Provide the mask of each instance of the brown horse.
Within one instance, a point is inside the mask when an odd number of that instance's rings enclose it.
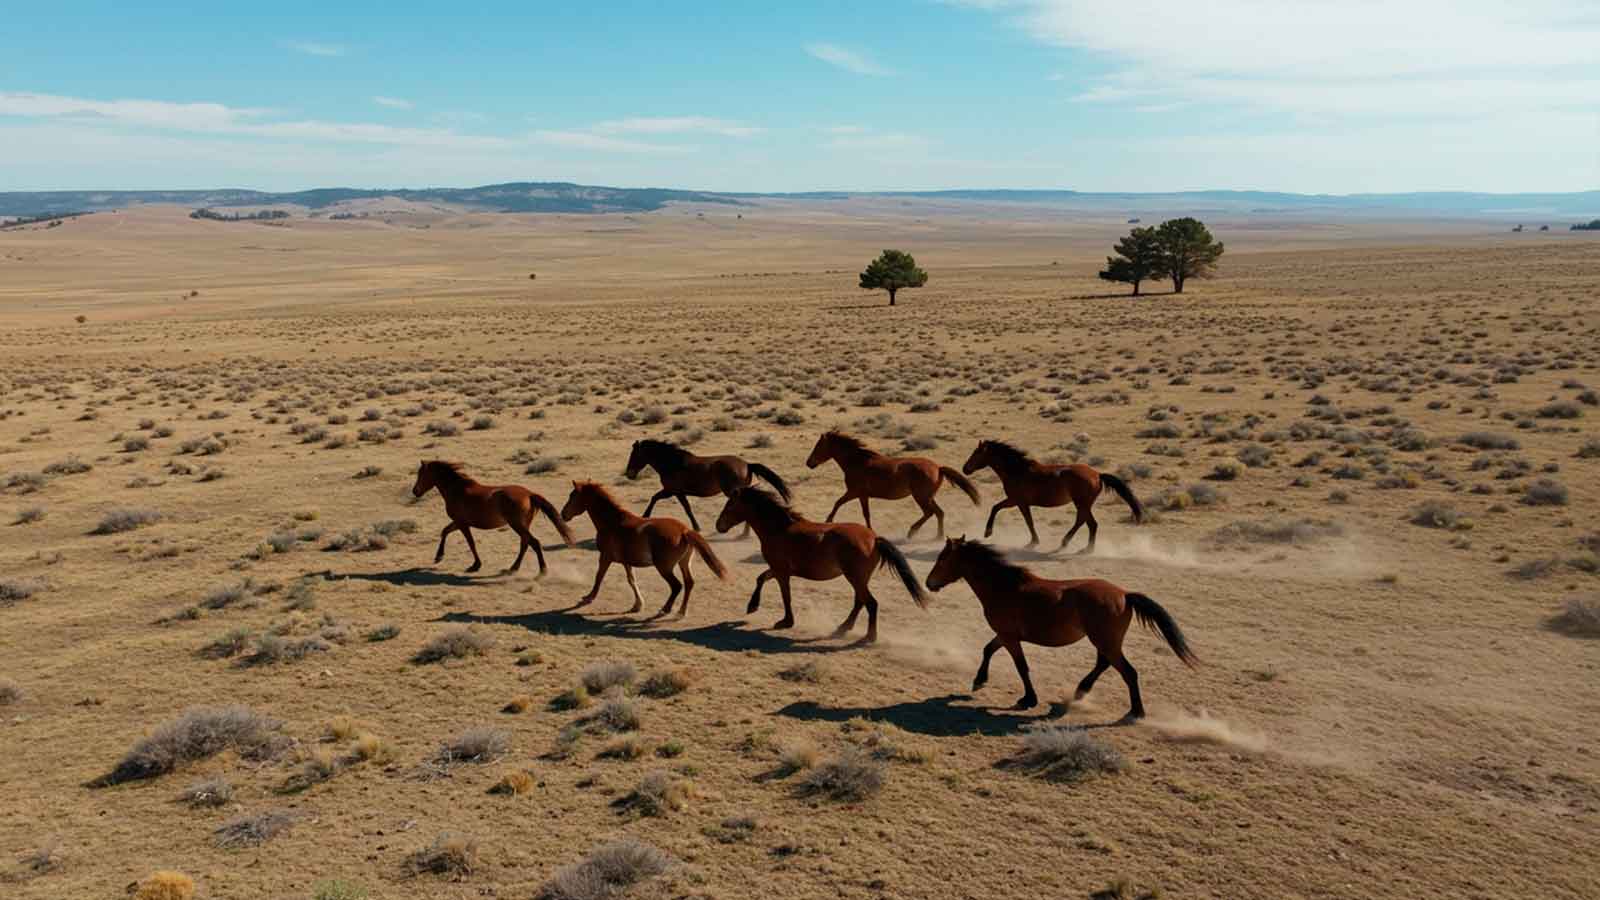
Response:
[[[518,571],[528,547],[534,548],[541,575],[547,571],[541,544],[529,531],[536,512],[543,512],[555,526],[568,546],[575,544],[573,534],[551,503],[539,494],[517,485],[483,485],[464,474],[460,463],[433,460],[421,462],[412,492],[418,499],[437,486],[443,498],[451,523],[442,530],[434,563],[443,560],[446,537],[453,531],[460,529],[475,560],[466,572],[478,572],[482,566],[470,528],[493,529],[509,526],[519,535],[521,542],[518,555],[508,571]]]
[[[639,612],[642,600],[631,569],[636,566],[653,565],[670,587],[670,594],[659,615],[670,613],[680,590],[684,593],[678,617],[685,615],[694,583],[690,570],[690,556],[696,551],[718,578],[727,579],[727,569],[700,534],[677,520],[668,518],[644,518],[629,511],[600,484],[590,481],[573,481],[573,491],[559,514],[566,521],[588,512],[596,530],[596,543],[600,558],[594,585],[578,606],[586,605],[595,599],[608,568],[614,561],[622,565],[636,603],[628,612]],[[681,583],[671,572],[676,565],[684,578]]]
[[[852,498],[859,500],[865,524],[871,526],[868,498],[897,499],[912,495],[924,514],[910,528],[906,538],[912,538],[929,517],[936,517],[939,537],[944,538],[944,512],[933,498],[947,478],[966,494],[976,506],[980,501],[980,495],[971,481],[962,473],[924,458],[912,457],[889,457],[867,448],[859,439],[831,429],[821,436],[806,462],[808,468],[814,468],[831,459],[837,462],[844,474],[846,491],[835,504],[826,521],[832,522],[840,507]]]
[[[1128,504],[1136,523],[1143,522],[1143,506],[1125,482],[1116,476],[1082,464],[1058,465],[1037,462],[1020,449],[1002,441],[984,440],[979,443],[962,468],[970,476],[985,467],[991,467],[1001,479],[1005,497],[992,508],[985,529],[984,538],[992,536],[996,515],[1003,509],[1014,506],[1019,509],[1031,535],[1028,548],[1040,543],[1031,512],[1031,506],[1056,507],[1072,502],[1076,508],[1076,519],[1056,550],[1064,549],[1078,530],[1087,523],[1089,530],[1089,544],[1083,553],[1093,553],[1099,524],[1092,513],[1092,507],[1104,487],[1110,487]]]
[[[777,579],[784,604],[784,617],[773,627],[782,629],[794,626],[790,582],[793,577],[822,582],[844,576],[855,590],[855,604],[848,616],[833,634],[836,638],[851,631],[863,607],[868,613],[867,643],[876,642],[878,604],[869,589],[869,581],[874,572],[886,566],[894,570],[919,607],[925,607],[928,599],[904,555],[895,546],[865,526],[850,523],[824,524],[809,521],[766,491],[752,486],[733,490],[715,525],[720,533],[744,522],[755,529],[768,569],[759,575],[746,614],[753,614],[759,609],[761,589],[768,578]]]
[[[1127,685],[1132,705],[1126,717],[1133,720],[1145,716],[1136,671],[1123,654],[1122,645],[1131,621],[1136,617],[1144,626],[1157,630],[1181,661],[1192,668],[1197,661],[1177,623],[1161,605],[1144,594],[1132,593],[1099,578],[1062,581],[1039,578],[1022,567],[1010,563],[995,549],[978,541],[948,540],[926,582],[933,592],[964,578],[982,604],[985,618],[996,635],[986,646],[972,688],[975,692],[986,683],[991,656],[1002,646],[1010,653],[1026,691],[1014,708],[1029,709],[1038,702],[1021,645],[1025,642],[1051,647],[1068,646],[1086,635],[1098,652],[1094,668],[1079,682],[1074,699],[1084,698],[1107,667],[1115,666]]]
[[[761,478],[773,486],[786,503],[791,499],[789,488],[777,474],[765,466],[732,455],[700,456],[665,441],[647,439],[634,442],[624,473],[630,480],[636,478],[645,467],[654,468],[662,483],[662,489],[652,497],[644,513],[648,518],[656,502],[675,495],[686,512],[693,528],[699,527],[687,498],[715,496],[752,483],[752,476]]]

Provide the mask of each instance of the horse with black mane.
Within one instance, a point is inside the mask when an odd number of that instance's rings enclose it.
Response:
[[[1142,718],[1145,714],[1136,671],[1123,654],[1124,637],[1135,617],[1145,627],[1158,631],[1178,658],[1192,668],[1198,663],[1175,619],[1159,603],[1144,594],[1131,592],[1101,579],[1052,580],[1039,577],[1022,567],[1011,563],[993,546],[964,539],[948,540],[927,579],[928,589],[935,591],[964,578],[981,603],[985,618],[996,635],[986,646],[971,690],[977,691],[987,682],[990,659],[1003,646],[1012,658],[1026,690],[1014,708],[1028,710],[1039,703],[1021,645],[1025,642],[1051,647],[1067,646],[1086,636],[1097,650],[1095,666],[1077,685],[1075,700],[1086,696],[1105,669],[1115,666],[1127,686],[1131,702],[1128,719]]]
[[[929,517],[936,517],[939,537],[944,538],[944,512],[934,498],[946,479],[952,481],[976,506],[981,499],[976,487],[963,473],[925,458],[915,457],[891,457],[870,449],[860,439],[831,429],[820,437],[806,462],[808,468],[814,468],[831,459],[837,463],[844,474],[846,491],[836,502],[826,521],[832,522],[840,507],[850,499],[858,499],[865,523],[871,527],[869,498],[898,499],[911,495],[924,514],[909,529],[907,539],[912,538]]]
[[[438,460],[422,461],[412,491],[414,496],[420,498],[437,486],[443,498],[451,523],[442,530],[434,563],[442,561],[447,536],[454,530],[461,531],[475,560],[466,572],[476,572],[481,569],[481,563],[470,528],[495,529],[510,526],[521,538],[518,555],[508,571],[518,571],[528,547],[534,548],[541,575],[547,571],[541,543],[531,534],[530,527],[537,512],[542,512],[554,525],[567,545],[574,546],[574,536],[553,505],[541,495],[519,485],[483,485],[463,473],[463,464]]]
[[[615,562],[622,565],[635,601],[630,613],[640,611],[642,599],[633,574],[633,566],[654,566],[669,586],[670,594],[659,615],[670,613],[681,588],[683,599],[678,615],[684,616],[695,581],[690,571],[690,557],[697,553],[718,578],[726,579],[728,571],[701,534],[676,519],[642,517],[629,511],[604,486],[592,481],[573,481],[573,489],[560,514],[565,521],[587,513],[595,526],[599,563],[593,587],[581,600],[580,607],[594,600],[610,565]],[[681,584],[672,572],[674,565],[679,568],[683,577]]]
[[[794,626],[790,582],[793,577],[822,582],[844,576],[855,591],[855,604],[845,621],[833,632],[836,638],[852,630],[863,607],[868,615],[866,642],[876,642],[878,604],[868,585],[874,572],[887,566],[893,570],[919,607],[925,607],[928,599],[902,551],[867,527],[852,523],[827,524],[810,521],[768,492],[754,486],[733,489],[715,525],[723,533],[744,522],[755,530],[768,569],[758,575],[746,614],[758,611],[762,587],[769,578],[777,580],[784,604],[784,617],[773,626],[780,630]]]
[[[1123,479],[1082,464],[1056,465],[1035,461],[1024,451],[1006,442],[995,440],[982,440],[962,468],[970,476],[985,467],[991,467],[1000,478],[1006,496],[991,509],[984,533],[986,539],[992,535],[997,512],[1013,506],[1019,509],[1031,535],[1028,547],[1036,546],[1040,541],[1032,519],[1031,506],[1055,507],[1073,503],[1076,508],[1076,519],[1056,550],[1064,549],[1078,530],[1087,523],[1089,530],[1089,543],[1084,553],[1093,553],[1098,527],[1091,509],[1104,488],[1109,486],[1129,507],[1136,523],[1143,521],[1143,506]]]
[[[662,489],[653,495],[643,514],[648,517],[659,500],[675,496],[684,508],[692,527],[699,527],[687,498],[715,496],[752,483],[752,476],[761,478],[770,484],[787,503],[791,498],[790,490],[782,478],[766,466],[732,455],[700,456],[669,442],[652,439],[634,441],[624,473],[630,479],[637,478],[644,467],[654,468],[662,483]]]

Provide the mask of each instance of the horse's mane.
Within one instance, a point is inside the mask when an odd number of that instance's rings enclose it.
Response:
[[[854,453],[874,453],[862,440],[852,435],[847,434],[837,429],[832,429],[827,433],[831,438],[840,444],[847,450]]]
[[[1028,453],[1007,442],[998,440],[987,440],[985,444],[1001,466],[1010,469],[1019,468],[1032,461]]]
[[[1029,577],[1027,570],[1020,566],[1009,561],[1002,552],[990,545],[977,541],[970,541],[962,539],[955,544],[965,560],[977,567],[992,573],[991,578],[1001,581],[1009,586],[1015,586]]]
[[[451,486],[474,483],[474,480],[465,474],[463,464],[459,462],[440,460],[431,460],[424,463],[433,473],[438,484]]]
[[[757,520],[784,525],[803,519],[799,513],[783,503],[779,497],[770,491],[753,486],[741,487],[736,492],[739,498],[749,509],[749,517]]]
[[[593,481],[581,481],[574,486],[580,491],[591,495],[597,498],[607,506],[619,511],[624,510],[623,504],[603,485]]]
[[[652,461],[679,468],[690,452],[667,441],[656,439],[641,439],[637,443],[640,448],[650,454]]]

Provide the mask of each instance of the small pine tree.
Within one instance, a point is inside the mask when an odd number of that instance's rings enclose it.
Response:
[[[888,292],[891,306],[895,305],[897,290],[904,288],[918,288],[925,285],[928,277],[926,272],[918,267],[912,255],[899,250],[887,249],[860,274],[859,288],[874,290],[882,289]]]
[[[1135,228],[1114,246],[1115,256],[1108,257],[1106,269],[1098,273],[1101,279],[1113,282],[1128,283],[1133,286],[1132,295],[1139,296],[1141,282],[1147,279],[1166,276],[1165,260],[1155,227]]]
[[[1165,274],[1172,279],[1175,293],[1181,294],[1186,281],[1191,278],[1207,278],[1213,275],[1218,260],[1224,251],[1224,244],[1215,240],[1204,224],[1196,219],[1187,217],[1163,222],[1157,229],[1157,238],[1165,264]]]

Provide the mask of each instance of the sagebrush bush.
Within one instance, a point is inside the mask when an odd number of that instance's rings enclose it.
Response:
[[[1024,738],[1024,750],[1017,763],[1042,777],[1054,781],[1080,781],[1100,774],[1119,772],[1125,764],[1121,754],[1112,746],[1092,736],[1082,728],[1062,725],[1045,725],[1032,728]]]
[[[105,514],[90,534],[103,535],[127,532],[156,522],[161,519],[161,513],[151,509],[124,508],[110,511]]]
[[[479,846],[476,838],[447,831],[439,834],[430,846],[415,851],[406,858],[405,867],[412,875],[427,873],[453,876],[459,878],[470,874],[479,866]]]
[[[591,695],[598,695],[615,686],[627,686],[637,678],[637,670],[631,662],[616,660],[607,660],[591,664],[584,669],[580,676],[581,683]]]
[[[213,841],[219,848],[234,849],[257,846],[288,830],[295,823],[295,815],[283,810],[271,810],[262,812],[242,815],[228,821],[213,831]]]
[[[680,668],[672,668],[652,672],[640,685],[639,692],[647,697],[660,698],[670,697],[683,692],[691,686],[693,679],[687,670]]]
[[[111,772],[91,782],[91,786],[105,786],[164,775],[184,765],[210,757],[228,748],[247,758],[267,759],[282,749],[282,741],[277,733],[283,724],[241,706],[201,707],[189,709],[177,718],[160,726],[135,744]]]
[[[450,630],[436,637],[423,646],[412,658],[415,663],[426,664],[452,658],[460,659],[472,656],[481,656],[495,645],[495,638],[490,634],[462,626]]]
[[[839,755],[814,766],[800,784],[802,794],[821,795],[840,802],[859,802],[880,792],[884,782],[883,766],[853,746]]]
[[[1570,598],[1561,612],[1551,618],[1547,623],[1551,629],[1572,636],[1588,638],[1600,638],[1600,595],[1589,595]]]
[[[509,751],[510,734],[502,729],[484,726],[480,726],[466,730],[443,744],[435,758],[439,762],[447,764],[460,762],[487,763],[499,758]]]
[[[602,846],[577,863],[558,870],[552,878],[541,887],[536,897],[540,900],[611,900],[621,895],[634,885],[663,873],[672,865],[672,858],[654,846],[630,837],[625,837]]]

